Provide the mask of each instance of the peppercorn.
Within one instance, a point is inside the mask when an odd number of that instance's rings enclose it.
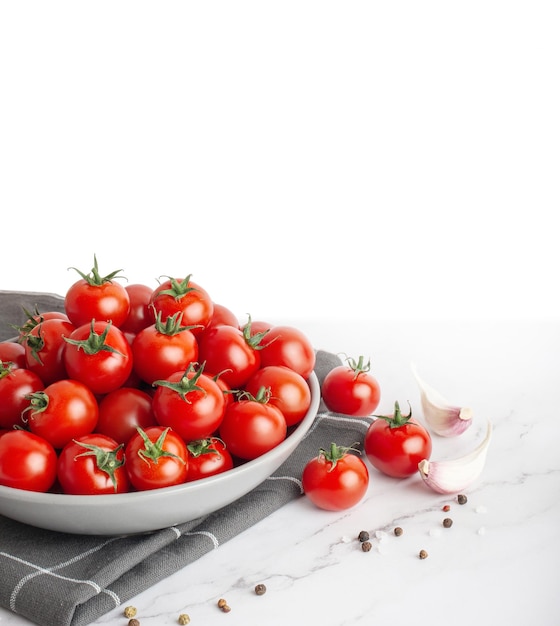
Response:
[[[228,602],[224,599],[223,598],[219,599],[217,604],[220,609],[224,612],[229,612],[231,609],[227,603]]]
[[[265,594],[267,590],[265,584],[260,583],[256,585],[254,590],[257,596],[258,595],[263,595]]]
[[[123,612],[125,617],[130,618],[131,618],[135,617],[137,613],[137,609],[133,606],[126,606]]]
[[[442,523],[445,528],[449,528],[452,526],[453,522],[454,521],[450,518],[445,518]]]
[[[371,542],[369,541],[363,541],[361,545],[362,551],[367,552],[368,552],[371,550],[372,546]]]
[[[129,620],[128,625],[129,626],[140,626],[140,624],[139,620],[133,618]]]
[[[457,496],[457,500],[459,504],[463,505],[467,503],[467,496],[463,494],[460,494]]]
[[[428,556],[428,554],[426,550],[422,549],[421,551],[420,549],[419,555],[418,555],[420,559],[426,559]]]
[[[368,532],[364,530],[363,530],[359,533],[358,538],[360,542],[363,542],[369,540],[370,536]]]
[[[451,508],[450,505],[447,504],[442,507],[442,509],[445,513],[446,512],[450,511]]]
[[[403,533],[403,529],[400,527],[398,526],[394,528],[394,532],[395,536],[401,536]]]
[[[178,618],[178,624],[182,625],[182,626],[186,625],[190,623],[190,617],[186,614],[180,614]]]

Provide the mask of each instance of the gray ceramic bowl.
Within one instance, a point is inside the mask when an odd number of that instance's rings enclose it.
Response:
[[[18,521],[39,527],[57,531],[82,534],[109,535],[129,534],[147,532],[187,522],[220,509],[243,496],[261,483],[280,467],[302,440],[312,425],[319,406],[320,392],[318,379],[313,372],[308,382],[311,390],[311,405],[307,414],[290,435],[278,446],[258,458],[218,475],[172,487],[154,490],[111,495],[83,496],[34,492],[0,486],[0,514]]]

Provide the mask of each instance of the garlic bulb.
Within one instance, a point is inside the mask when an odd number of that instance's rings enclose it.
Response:
[[[414,365],[415,364],[411,364],[412,369],[420,390],[421,402],[424,418],[427,424],[434,433],[444,437],[451,437],[456,436],[462,433],[470,427],[472,423],[472,410],[467,407],[461,407],[452,405],[437,391],[420,378]]]
[[[469,453],[456,459],[445,461],[430,461],[426,459],[421,461],[418,466],[419,473],[424,482],[433,490],[442,494],[451,494],[463,491],[473,484],[480,475],[485,465],[488,449],[492,433],[492,424],[488,420],[486,434],[483,440]]]

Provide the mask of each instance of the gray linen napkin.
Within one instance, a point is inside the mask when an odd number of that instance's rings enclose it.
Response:
[[[361,440],[371,420],[351,418],[329,413],[322,402],[317,416],[307,436],[274,475],[242,498],[214,513],[190,522],[148,534],[104,537],[67,534],[40,529],[0,516],[0,605],[42,626],[86,626],[111,610],[196,560],[252,526],[292,500],[302,496],[300,478],[305,463],[332,442],[349,446]],[[63,300],[58,296],[46,294],[20,294],[12,292],[0,292],[0,337],[8,338],[15,335],[9,324],[22,324],[26,317],[21,312],[21,305],[31,312],[37,303],[39,311],[62,310]],[[340,363],[339,357],[318,349],[315,371],[321,383],[328,371]],[[275,477],[292,477],[288,480],[275,480]]]

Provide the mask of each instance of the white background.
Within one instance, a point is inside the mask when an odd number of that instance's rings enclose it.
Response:
[[[218,301],[255,318],[449,318],[559,318],[558,231],[560,152],[560,24],[558,2],[341,1],[223,2],[70,1],[4,2],[0,5],[0,169],[1,245],[0,288],[62,292],[79,276],[69,266],[89,271],[96,253],[102,274],[121,268],[129,281],[156,285],[159,275],[190,275]]]

